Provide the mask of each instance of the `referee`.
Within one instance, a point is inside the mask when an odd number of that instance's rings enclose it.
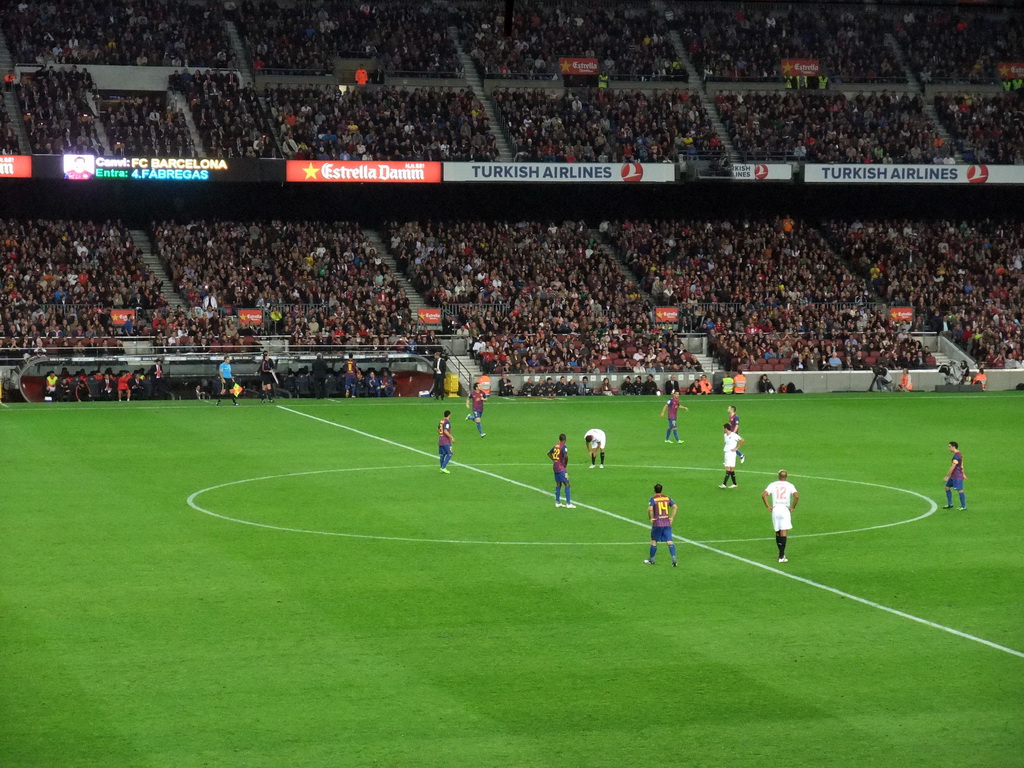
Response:
[[[230,394],[235,407],[239,404],[236,396],[234,392],[235,383],[232,376],[231,356],[225,356],[224,360],[219,366],[219,374],[221,382],[221,389],[218,395],[216,404],[219,408],[221,404],[221,399],[225,393]]]

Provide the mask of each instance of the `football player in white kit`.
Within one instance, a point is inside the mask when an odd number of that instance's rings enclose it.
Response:
[[[724,458],[725,476],[721,485],[718,487],[724,489],[728,487],[728,482],[731,477],[732,483],[732,488],[738,487],[735,472],[735,467],[738,449],[746,441],[738,433],[733,431],[731,424],[727,423],[723,425],[724,431]]]
[[[597,454],[600,453],[600,468],[604,468],[606,441],[606,435],[604,431],[599,429],[591,429],[586,432],[585,440],[591,460],[590,470],[594,468],[597,461]]]
[[[799,494],[794,485],[788,481],[788,473],[784,470],[780,470],[778,474],[778,480],[769,484],[762,494],[763,503],[772,513],[773,526],[776,533],[776,542],[779,554],[778,562],[783,563],[788,562],[786,555],[786,548],[788,531],[792,528],[792,512],[798,504]]]

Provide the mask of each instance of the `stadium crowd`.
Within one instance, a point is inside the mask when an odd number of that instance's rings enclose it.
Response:
[[[81,70],[76,67],[59,71],[49,66],[21,79],[17,91],[24,122],[34,154],[59,154],[66,153],[99,154],[104,151],[96,131],[95,116],[87,98],[93,88],[93,80],[87,70]]]
[[[866,277],[875,292],[894,305],[912,308],[919,323],[929,330],[948,330],[952,339],[989,368],[1018,367],[1024,362],[1024,317],[1020,302],[1024,292],[1024,224],[1008,221],[961,221],[939,219],[932,221],[825,221],[823,231],[836,243],[837,250]]]
[[[716,101],[723,122],[736,150],[747,160],[775,158],[823,163],[953,163],[952,150],[945,142],[925,112],[922,96],[884,91],[879,93],[860,93],[850,98],[844,94],[832,92],[718,94]]]
[[[337,89],[309,87],[277,87],[266,91],[267,103],[280,135],[285,155],[299,159],[443,160],[493,160],[497,155],[495,140],[482,105],[472,92],[464,90],[376,88],[355,90],[340,94]]]
[[[337,0],[322,2],[302,0],[283,6],[274,0],[243,0],[238,9],[240,31],[253,57],[253,65],[257,70],[294,71],[322,74],[333,72],[335,56],[373,60],[379,69],[410,75],[429,75],[435,77],[459,76],[461,72],[457,48],[448,31],[450,19],[447,11],[429,5],[394,2],[356,4]]]
[[[993,83],[999,80],[997,64],[1004,61],[1020,61],[1024,51],[1024,22],[1019,13],[996,14],[960,8],[939,9],[909,8],[898,12],[893,16],[892,29],[897,42],[908,57],[913,71],[923,83],[950,81],[967,81],[971,83]]]
[[[966,162],[994,164],[1024,164],[1024,113],[1019,96],[988,96],[964,93],[956,95],[936,95],[935,107],[940,119],[953,137]]]
[[[169,79],[169,89],[181,93],[186,101],[204,148],[209,156],[217,158],[251,157],[270,158],[282,156],[275,141],[269,133],[256,90],[250,86],[242,86],[235,72],[199,71],[192,73],[187,70],[173,73]]]
[[[11,98],[0,92],[0,154],[18,154],[20,150],[17,134],[13,124],[6,110],[5,98]]]
[[[496,89],[491,96],[513,139],[517,159],[529,161],[590,162],[662,162],[689,156],[724,154],[724,149],[698,96],[685,91],[661,91],[654,93],[605,89],[541,90]]]
[[[5,4],[0,24],[16,63],[61,64],[87,64],[182,67],[237,67],[223,23],[222,5],[215,3],[200,4],[165,2],[161,0],[135,0],[121,4],[87,0],[21,0]]]
[[[144,155],[176,157],[196,157],[196,151],[190,131],[182,113],[164,104],[164,96],[126,96],[102,102],[100,114],[110,146],[111,154],[119,156]]]
[[[308,222],[219,222],[155,223],[153,233],[158,255],[164,262],[176,288],[201,326],[241,308],[265,309],[264,329],[274,335],[288,335],[294,343],[305,345],[388,343],[390,339],[411,335],[415,330],[406,296],[386,264],[356,224]],[[228,320],[218,320],[223,326],[204,335],[209,339],[239,337],[243,329],[224,327]],[[186,324],[178,334],[182,318],[179,314],[174,334],[190,338],[195,327]]]
[[[28,352],[52,346],[90,346],[115,336],[134,333],[131,323],[127,328],[115,324],[111,309],[130,309],[145,311],[162,307],[165,303],[160,293],[162,281],[146,267],[126,227],[117,221],[101,222],[34,220],[20,221],[0,219],[0,242],[3,248],[2,318],[0,328],[4,347]]]
[[[501,7],[485,4],[468,7],[462,19],[462,33],[466,50],[485,76],[523,79],[560,80],[562,75],[559,57],[578,57],[598,59],[601,74],[614,78],[637,80],[687,80],[686,71],[673,46],[663,17],[648,7],[634,4],[617,7],[605,5],[544,6],[534,3],[517,7],[510,36],[504,35],[504,15]]]
[[[778,80],[782,74],[781,63],[783,59],[807,59],[820,61],[821,73],[832,81],[859,82],[905,81],[896,53],[885,44],[886,21],[873,14],[857,13],[848,8],[823,6],[808,10],[783,10],[774,7],[764,11],[750,11],[739,6],[732,9],[714,10],[703,7],[673,12],[673,26],[679,30],[692,62],[704,80]]]

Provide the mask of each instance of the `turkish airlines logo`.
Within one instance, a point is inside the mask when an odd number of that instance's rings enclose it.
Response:
[[[987,182],[989,177],[989,171],[986,165],[973,165],[968,168],[967,175],[968,182],[972,184],[983,184]]]
[[[642,164],[636,163],[624,163],[621,169],[621,176],[623,181],[628,182],[638,182],[642,180],[644,173]]]
[[[754,177],[759,180],[762,180],[767,178],[769,174],[769,170],[767,164],[757,164],[754,169]]]

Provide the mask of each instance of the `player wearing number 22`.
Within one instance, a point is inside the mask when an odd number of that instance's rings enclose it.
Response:
[[[654,565],[658,544],[666,541],[672,560],[673,567],[677,566],[676,548],[672,538],[672,525],[679,508],[672,498],[664,494],[662,485],[657,483],[654,487],[654,495],[649,500],[648,513],[651,524],[651,540],[649,558],[644,560],[645,564]]]
[[[548,451],[547,456],[551,460],[554,474],[556,508],[563,507],[571,509],[575,508],[571,501],[570,483],[567,472],[568,454],[566,443],[567,436],[563,433],[559,435],[559,442]],[[561,490],[564,485],[566,504],[561,504]]]
[[[451,410],[445,410],[442,419],[439,421],[437,429],[438,435],[438,447],[440,466],[440,472],[447,474],[451,474],[447,467],[452,457],[452,446],[454,442],[454,438],[451,433]]]

